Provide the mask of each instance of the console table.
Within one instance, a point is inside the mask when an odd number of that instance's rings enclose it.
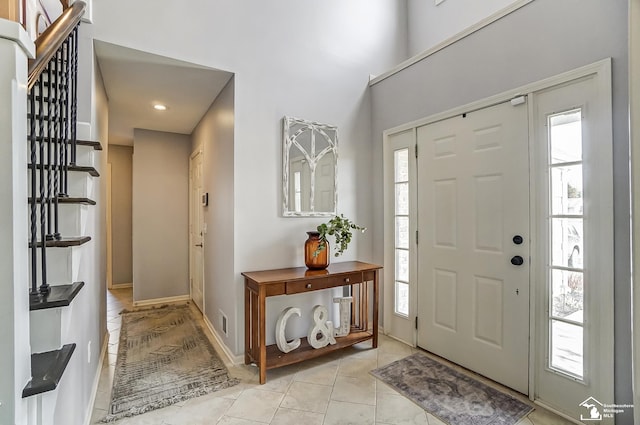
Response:
[[[378,346],[378,320],[379,274],[381,266],[355,261],[331,264],[326,270],[309,270],[305,267],[247,272],[242,273],[245,279],[245,364],[255,363],[259,368],[260,384],[266,383],[266,370],[292,364],[312,358],[368,340],[372,340],[373,349]],[[317,349],[310,346],[306,338],[302,338],[300,347],[288,353],[282,353],[275,344],[266,346],[265,326],[266,322],[266,297],[295,294],[338,287],[349,286],[354,300],[351,307],[351,333],[343,337],[336,337],[336,344]],[[369,326],[370,299],[374,301],[371,307],[372,327]]]

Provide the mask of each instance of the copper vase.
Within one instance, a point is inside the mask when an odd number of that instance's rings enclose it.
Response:
[[[317,249],[320,244],[320,233],[316,231],[308,231],[308,238],[305,243],[305,263],[308,269],[320,270],[327,268],[329,264],[329,245],[327,241],[325,248],[314,256]]]

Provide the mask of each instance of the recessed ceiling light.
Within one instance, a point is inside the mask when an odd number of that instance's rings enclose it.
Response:
[[[157,103],[153,105],[153,108],[159,111],[163,111],[167,110],[167,106],[163,104]]]

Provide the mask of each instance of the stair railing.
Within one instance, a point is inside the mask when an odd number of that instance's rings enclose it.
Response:
[[[30,204],[30,228],[31,296],[45,296],[50,290],[47,277],[46,252],[47,245],[53,241],[61,239],[58,216],[59,198],[68,196],[68,173],[69,165],[75,165],[76,157],[77,85],[77,69],[78,27],[86,6],[83,2],[78,1],[65,9],[60,17],[40,35],[36,41],[36,58],[29,63],[28,87],[28,135],[30,154],[29,170],[30,174],[29,200]],[[38,248],[40,248],[40,266],[41,276],[38,280]]]

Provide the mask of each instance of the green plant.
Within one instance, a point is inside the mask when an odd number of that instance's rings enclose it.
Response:
[[[366,228],[358,225],[346,218],[341,214],[340,216],[336,216],[327,222],[318,226],[317,229],[320,234],[319,238],[320,242],[314,254],[314,257],[318,255],[322,250],[326,249],[327,236],[334,236],[335,240],[335,245],[336,251],[334,256],[342,255],[347,248],[352,238],[352,231],[355,230],[366,231]]]

